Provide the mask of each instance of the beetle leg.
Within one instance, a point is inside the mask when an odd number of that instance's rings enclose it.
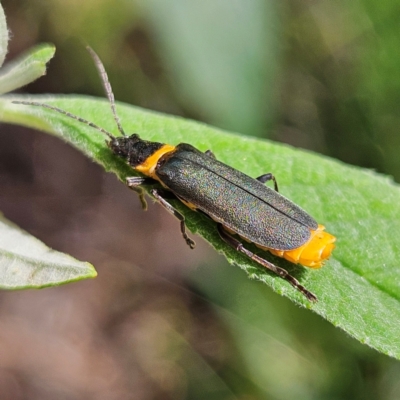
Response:
[[[151,193],[160,203],[165,209],[177,218],[180,222],[180,227],[182,235],[185,240],[187,244],[191,249],[195,249],[195,242],[190,238],[188,236],[186,232],[185,221],[185,217],[179,212],[169,203],[161,195],[162,191],[158,189],[153,189],[152,188]]]
[[[256,178],[256,180],[260,181],[261,183],[265,183],[268,181],[273,180],[274,184],[274,190],[279,193],[278,186],[275,176],[271,173],[266,173],[268,174],[264,174]]]
[[[216,159],[216,157],[214,153],[210,150],[207,150],[205,153],[206,155],[211,157],[215,159]]]
[[[303,294],[309,300],[313,302],[317,302],[317,297],[309,291],[284,269],[276,266],[275,265],[260,257],[250,251],[244,247],[242,243],[233,237],[224,229],[223,225],[217,224],[218,232],[220,236],[225,242],[236,250],[244,254],[252,260],[273,272],[282,278],[286,280],[295,288]]]
[[[156,182],[152,179],[141,177],[129,177],[127,178],[126,179],[126,183],[129,188],[133,190],[138,194],[143,210],[147,210],[147,203],[144,196],[146,194],[141,186],[144,185],[148,185],[153,184]]]

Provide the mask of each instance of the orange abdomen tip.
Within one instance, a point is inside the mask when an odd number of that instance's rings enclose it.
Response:
[[[336,237],[324,231],[325,227],[319,224],[317,230],[311,230],[311,235],[309,240],[299,248],[287,251],[273,250],[269,250],[273,254],[282,257],[293,263],[300,264],[312,268],[320,268],[323,264],[330,256],[335,246]]]

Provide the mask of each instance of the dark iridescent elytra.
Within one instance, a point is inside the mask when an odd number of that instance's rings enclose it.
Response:
[[[319,224],[303,210],[280,194],[262,183],[200,151],[188,144],[181,143],[176,147],[176,151],[166,154],[160,161],[156,169],[156,174],[162,182],[178,197],[193,205],[218,222],[250,241],[264,247],[280,250],[289,250],[297,248],[304,244],[310,237],[310,229],[316,230]]]

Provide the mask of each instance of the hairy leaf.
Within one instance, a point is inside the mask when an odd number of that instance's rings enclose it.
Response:
[[[97,274],[94,268],[91,264],[79,261],[65,254],[53,250],[49,248],[42,242],[30,235],[2,217],[0,217],[0,288],[7,289],[42,288],[48,286],[53,286],[82,279],[95,277]]]
[[[332,257],[321,270],[309,270],[262,253],[277,264],[287,269],[319,298],[319,303],[312,304],[286,282],[264,270],[229,248],[219,239],[213,223],[182,206],[178,208],[186,215],[189,228],[207,240],[232,263],[244,269],[250,277],[266,283],[276,291],[290,298],[296,303],[313,310],[360,341],[389,355],[400,358],[400,341],[398,333],[398,322],[400,318],[400,288],[398,270],[400,254],[400,189],[390,179],[372,172],[345,165],[334,160],[279,144],[248,138],[218,130],[206,125],[178,118],[158,114],[118,103],[118,109],[125,131],[129,133],[138,132],[143,138],[174,144],[188,142],[202,150],[212,149],[218,159],[252,176],[272,171],[278,179],[281,193],[305,209],[338,238],[337,245]],[[67,117],[46,109],[12,104],[9,100],[1,100],[2,120],[39,129],[61,137],[123,179],[133,173],[122,161],[115,158],[105,146],[103,134]],[[65,98],[39,97],[31,98],[36,101],[45,101],[91,121],[117,135],[116,128],[106,101],[85,97],[70,96]]]

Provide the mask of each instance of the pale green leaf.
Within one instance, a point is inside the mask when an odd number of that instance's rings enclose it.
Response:
[[[1,67],[4,61],[5,57],[7,53],[8,44],[9,36],[4,11],[1,4],[0,5],[0,67]]]
[[[5,289],[14,289],[41,288],[49,286],[53,286],[83,279],[95,277],[97,274],[93,266],[86,262],[79,261],[65,254],[56,251],[49,248],[43,243],[0,216],[0,288]]]
[[[46,63],[54,56],[55,48],[53,45],[45,44],[41,44],[29,50],[28,52],[17,59],[5,65],[0,72],[0,94],[2,94],[15,90],[32,82],[46,73]]]

